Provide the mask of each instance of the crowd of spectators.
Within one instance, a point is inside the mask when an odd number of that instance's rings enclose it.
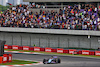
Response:
[[[29,3],[29,8],[46,8],[46,6],[42,4],[43,5],[39,4],[31,3],[30,5]]]
[[[100,30],[100,10],[96,7],[93,5],[85,4],[87,5],[82,4],[82,6],[75,5],[73,6],[67,5],[69,6],[65,7],[64,8],[59,10],[59,13],[58,13],[55,11],[54,10],[50,11],[44,11],[40,10],[40,13],[33,13],[33,12],[28,10],[29,8],[29,6],[27,5],[21,5],[21,4],[17,6],[14,6],[10,8],[4,12],[1,12],[0,15],[0,26],[3,27],[17,27],[32,28],[41,28],[56,29],[66,29],[70,30],[68,29],[77,30]]]

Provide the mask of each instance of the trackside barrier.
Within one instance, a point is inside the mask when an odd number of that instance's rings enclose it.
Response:
[[[7,54],[7,62],[12,62],[12,54]]]
[[[73,52],[74,55],[79,53],[79,51],[77,50]]]
[[[100,51],[96,51],[86,50],[80,50],[72,49],[68,49],[56,48],[57,49],[53,48],[51,48],[45,47],[47,48],[35,47],[31,47],[27,46],[30,47],[26,49],[29,50],[34,51],[39,51],[52,52],[62,53],[76,54],[89,55],[93,55],[100,56]],[[14,49],[13,46],[13,44],[12,46],[10,45],[4,45],[4,49]],[[23,47],[25,49],[27,48],[25,46],[18,46],[18,50],[23,50]],[[74,53],[74,52],[75,52],[76,53]],[[1,58],[1,57],[0,56],[0,58]]]
[[[29,51],[29,46],[23,46],[23,50]]]
[[[12,54],[3,54],[3,56],[0,56],[0,63],[3,63],[12,62]]]
[[[69,54],[74,54],[74,51],[76,51],[76,49],[69,49]]]
[[[51,51],[52,52],[57,52],[57,49],[52,48]]]
[[[52,48],[45,48],[45,52],[52,52]]]
[[[12,49],[14,50],[18,50],[18,45],[12,45]]]
[[[95,51],[89,51],[89,55],[95,55]]]
[[[23,46],[19,46],[18,48],[19,50],[23,50]]]
[[[3,54],[3,63],[7,63],[7,58],[8,58],[7,54]]]
[[[9,61],[7,62],[12,62],[12,54],[7,55],[9,56]]]
[[[67,49],[63,49],[63,53],[69,53],[69,50]]]
[[[8,45],[4,45],[4,49],[8,49]]]
[[[73,54],[82,54],[82,50],[75,50]]]
[[[45,51],[45,48],[40,48],[40,51]]]
[[[34,47],[34,51],[40,51],[40,47]]]
[[[31,51],[34,51],[34,47],[29,47],[30,52]]]
[[[8,45],[8,49],[12,49],[12,46],[10,45]]]
[[[79,51],[78,54],[82,54],[82,50],[77,50]]]
[[[0,65],[2,63],[3,59],[2,55],[1,57],[0,55]]]
[[[98,56],[100,56],[100,51],[95,51],[95,55]]]
[[[57,48],[57,53],[63,53],[63,49],[61,48]]]
[[[82,50],[82,55],[89,55],[89,50]]]

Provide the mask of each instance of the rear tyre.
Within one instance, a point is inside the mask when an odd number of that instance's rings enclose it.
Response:
[[[43,59],[43,64],[47,64],[45,63],[46,61],[46,59]]]
[[[57,59],[54,59],[54,62],[57,63]]]

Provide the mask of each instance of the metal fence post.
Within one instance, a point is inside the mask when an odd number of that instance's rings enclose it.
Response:
[[[12,37],[12,45],[14,45],[13,42],[13,34]]]
[[[69,47],[69,37],[68,39],[68,49]]]
[[[50,40],[48,36],[48,47],[50,47]]]
[[[3,40],[5,40],[5,33],[3,36]]]
[[[21,40],[21,47],[22,45],[22,36],[20,34]]]
[[[78,46],[80,49],[80,39],[78,39]]]
[[[60,46],[60,37],[58,37],[58,49]]]
[[[90,39],[90,50],[91,48],[91,37]]]
[[[31,45],[31,35],[30,37],[30,47]]]
[[[39,48],[40,46],[40,36],[39,38]]]

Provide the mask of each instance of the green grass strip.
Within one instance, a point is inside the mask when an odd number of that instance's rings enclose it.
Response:
[[[4,63],[0,64],[1,65],[11,65],[24,64],[30,64],[37,63],[39,62],[30,61],[18,60],[12,60],[12,62]]]

